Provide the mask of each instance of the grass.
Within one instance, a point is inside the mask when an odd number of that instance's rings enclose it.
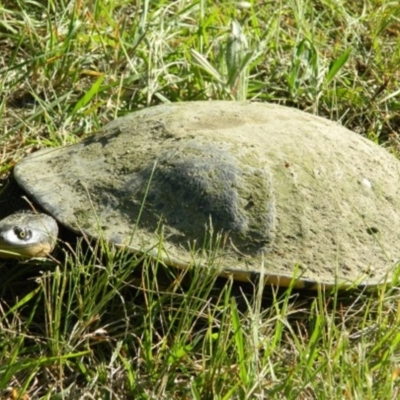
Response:
[[[398,287],[380,288],[376,292],[320,293],[312,294],[239,285],[194,271],[184,272],[169,270],[144,258],[137,260],[101,246],[102,252],[83,254],[85,246],[78,246],[61,262],[2,263],[0,289],[0,389],[4,398],[61,399],[165,399],[260,399],[394,399],[400,396],[400,320]],[[3,1],[0,6],[0,125],[1,173],[5,176],[20,158],[38,148],[74,143],[119,115],[160,103],[214,99],[244,99],[273,102],[298,108],[336,120],[400,156],[399,123],[400,6],[396,2],[372,0],[357,2],[290,0],[285,2],[180,0],[176,1],[18,1]]]

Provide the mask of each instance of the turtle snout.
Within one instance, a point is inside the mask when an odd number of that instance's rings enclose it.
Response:
[[[0,221],[0,258],[24,258],[43,257],[48,255],[54,248],[57,239],[58,231],[58,226],[55,220],[47,214],[26,212],[17,212]]]

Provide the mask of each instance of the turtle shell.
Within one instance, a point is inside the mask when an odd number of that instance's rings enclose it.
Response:
[[[257,277],[274,284],[307,288],[336,285],[377,285],[390,278],[400,258],[400,162],[385,150],[334,122],[293,109],[271,104],[214,101],[167,104],[141,110],[112,121],[100,131],[75,145],[33,153],[15,167],[15,176],[20,186],[63,225],[96,238],[100,236],[120,245],[129,246],[133,251],[148,252],[163,259],[166,264],[184,268],[194,265],[199,268],[217,268],[221,275],[232,275],[234,279],[247,280]]]

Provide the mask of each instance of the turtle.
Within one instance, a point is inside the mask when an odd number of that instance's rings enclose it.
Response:
[[[142,109],[118,118],[76,144],[33,152],[14,167],[13,176],[22,192],[43,212],[18,210],[0,221],[0,252],[5,256],[30,257],[47,255],[54,248],[59,225],[94,239],[100,238],[134,253],[147,254],[160,260],[167,266],[183,269],[200,268],[206,272],[213,267],[220,275],[240,281],[262,280],[263,284],[304,289],[364,287],[375,287],[392,278],[400,257],[400,162],[385,149],[335,122],[296,109],[270,103],[223,101],[198,101],[164,104]],[[20,194],[0,197],[2,213],[21,203]]]

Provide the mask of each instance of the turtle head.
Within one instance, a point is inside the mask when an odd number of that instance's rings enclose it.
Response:
[[[22,212],[17,212],[0,221],[0,258],[24,258],[43,257],[49,254],[54,248],[57,239],[58,231],[58,225],[54,219],[48,215],[40,213]]]

